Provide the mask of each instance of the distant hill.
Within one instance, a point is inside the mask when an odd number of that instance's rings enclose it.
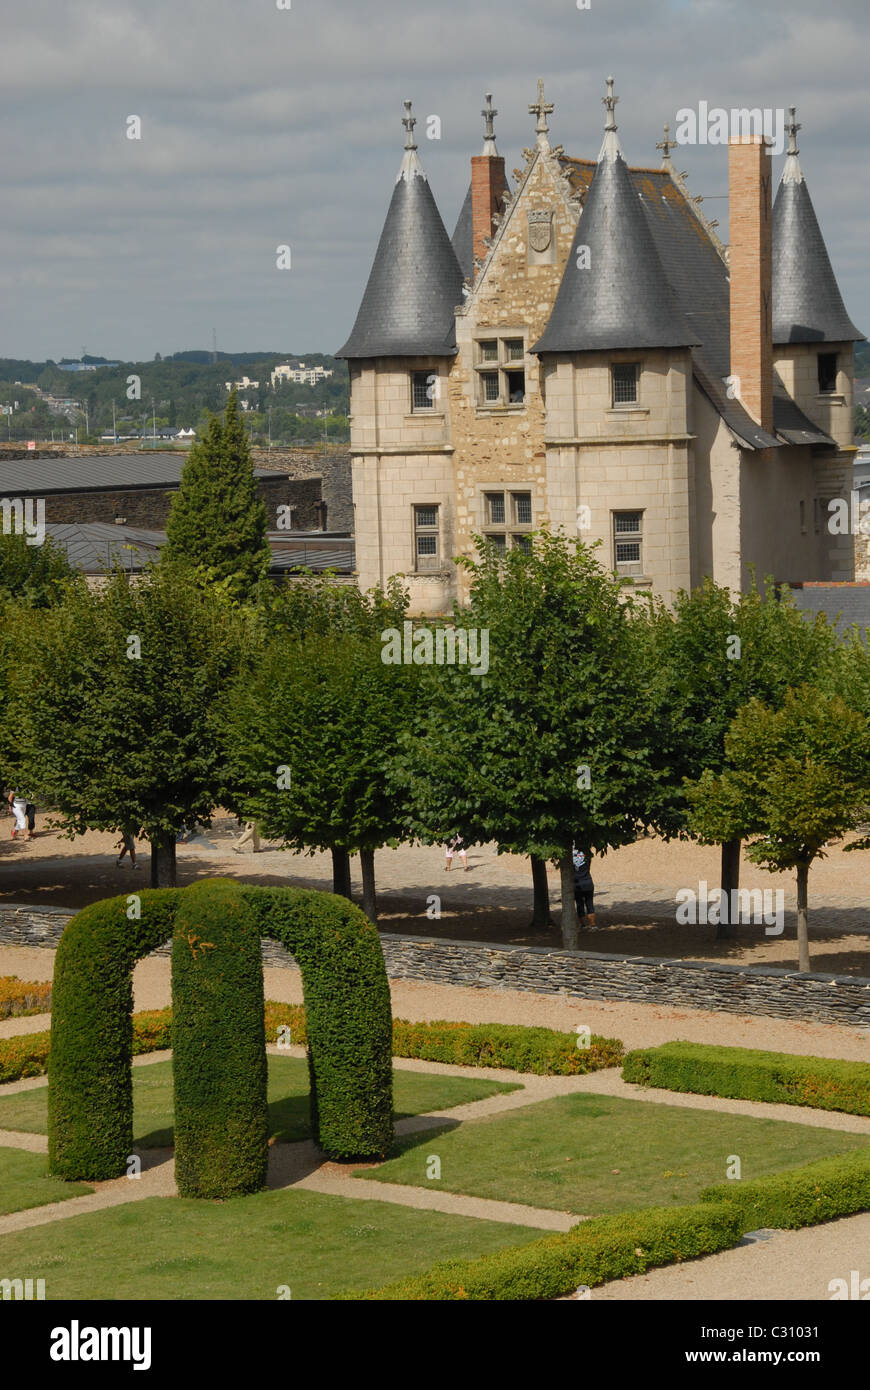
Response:
[[[150,361],[100,365],[107,360],[88,355],[83,361],[95,370],[69,372],[52,360],[44,362],[0,358],[0,404],[19,403],[15,413],[4,422],[3,435],[12,438],[49,438],[53,432],[73,426],[84,432],[85,419],[90,438],[112,431],[114,421],[119,434],[163,428],[204,428],[210,412],[222,411],[227,399],[226,382],[247,376],[259,384],[241,393],[251,406],[244,416],[253,437],[267,439],[271,430],[272,442],[314,441],[326,436],[337,441],[348,438],[349,377],[346,363],[325,355],[270,352],[217,353],[217,361],[208,349],[190,349]],[[302,360],[308,366],[322,366],[334,374],[315,385],[281,384],[273,391],[269,377],[277,364]],[[60,410],[44,397],[74,401],[76,406]]]

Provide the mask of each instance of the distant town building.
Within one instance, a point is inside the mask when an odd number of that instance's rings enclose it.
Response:
[[[255,390],[259,389],[259,381],[252,380],[244,375],[240,380],[233,382],[231,381],[224,383],[228,394],[234,389],[238,391]]]
[[[334,375],[334,369],[326,369],[321,366],[307,367],[303,361],[296,366],[289,364],[283,364],[276,367],[271,374],[271,383],[273,388],[281,382],[292,382],[296,384],[306,384],[313,385]]]
[[[80,361],[74,361],[70,362],[62,362],[57,365],[59,370],[69,372],[95,371],[99,369],[108,368],[116,368],[121,364],[117,362],[109,362],[87,363]]]

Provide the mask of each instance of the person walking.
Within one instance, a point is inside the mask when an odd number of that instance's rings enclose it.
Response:
[[[463,865],[463,869],[467,871],[468,867],[466,850],[464,846],[463,839],[460,835],[456,834],[447,845],[445,850],[446,870],[451,871],[454,853],[458,852]]]
[[[587,848],[579,848],[575,845],[572,852],[574,873],[574,893],[581,928],[586,927],[591,930],[596,930],[594,906],[594,885],[591,875],[591,865],[592,851]]]
[[[120,853],[116,863],[116,867],[120,868],[122,864],[125,854],[129,853],[132,869],[137,869],[136,854],[134,835],[130,832],[124,832],[119,843]]]
[[[244,846],[250,844],[250,853],[256,853],[260,851],[260,838],[257,824],[253,821],[249,821],[245,823],[244,829],[237,842],[233,846],[234,852],[241,853]]]
[[[7,798],[14,818],[14,822],[11,833],[11,838],[16,839],[19,832],[24,832],[28,829],[27,812],[27,797],[17,791],[11,789]]]

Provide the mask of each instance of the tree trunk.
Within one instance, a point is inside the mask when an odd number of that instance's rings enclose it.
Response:
[[[331,852],[333,869],[333,893],[351,899],[350,861],[348,852],[344,849],[332,848]]]
[[[363,895],[362,907],[365,914],[372,923],[377,924],[377,905],[375,881],[374,850],[365,849],[360,851]]]
[[[567,950],[578,950],[578,932],[579,924],[574,893],[573,853],[569,850],[560,859],[561,905],[561,926],[563,947]]]
[[[809,862],[804,862],[797,865],[797,934],[800,972],[811,972],[810,960],[808,938],[808,882]]]
[[[556,925],[550,913],[549,902],[549,892],[546,861],[538,856],[531,855],[533,887],[533,918],[530,925],[532,930],[546,930]]]
[[[150,868],[152,888],[177,887],[176,866],[176,845],[175,836],[171,834],[169,836],[153,837],[150,841],[151,855]]]
[[[732,891],[736,892],[739,887],[741,841],[737,839],[721,843],[721,868],[720,879],[724,897],[719,923],[716,932],[716,940],[730,939],[737,936],[737,913],[735,913],[735,922],[731,922],[731,913]]]

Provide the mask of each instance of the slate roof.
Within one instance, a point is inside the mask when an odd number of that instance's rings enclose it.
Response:
[[[285,533],[269,534],[269,541],[272,551],[271,573],[291,573],[303,568],[318,572],[329,570],[349,574],[353,572],[355,563],[355,546],[353,538],[346,537],[310,535],[300,535],[291,539]]]
[[[468,188],[451,240],[452,245],[464,277],[472,280],[474,268],[473,245],[473,217],[471,184]]]
[[[536,353],[698,345],[700,340],[685,314],[679,297],[667,278],[640,198],[621,152],[601,159],[584,199],[584,205],[557,297],[545,332],[532,349]],[[589,269],[578,268],[578,248],[589,246]]]
[[[692,354],[694,377],[734,435],[744,444],[755,449],[778,447],[780,441],[772,434],[760,428],[737,399],[729,398],[724,378],[730,375],[730,296],[727,266],[690,202],[666,169],[633,168],[628,170],[638,201],[642,207],[665,277],[677,299],[694,338]],[[562,157],[560,161],[573,189],[585,204],[597,167],[595,161]],[[584,209],[578,228],[579,245],[585,242],[580,233],[586,213]]]
[[[351,336],[335,356],[346,358],[365,358],[387,356],[443,356],[456,354],[454,307],[462,301],[463,274],[424,173],[415,160],[414,167],[400,172],[391,200],[370,275]]]
[[[805,415],[791,398],[775,395],[773,399],[773,416],[775,432],[785,443],[796,445],[820,445],[836,448],[836,443],[830,436]]]
[[[773,247],[773,340],[775,344],[858,341],[865,337],[849,318],[838,287],[805,180],[798,167],[789,169],[789,160],[774,203],[772,225]]]
[[[162,487],[178,487],[188,455],[143,452],[128,455],[56,456],[31,459],[0,460],[0,496],[46,495],[51,493]],[[254,468],[254,477],[261,478],[288,476],[269,469]]]
[[[870,583],[831,583],[817,582],[791,588],[792,596],[797,607],[808,614],[825,613],[840,633],[854,625],[865,629],[870,628]]]
[[[139,573],[150,560],[157,559],[161,547],[166,541],[166,533],[107,523],[48,523],[45,528],[47,536],[64,549],[72,566],[94,576],[110,571],[116,560],[126,569]],[[318,572],[333,570],[339,573],[352,573],[355,561],[354,539],[318,534],[299,533],[291,537],[285,532],[269,533],[268,539],[272,553],[270,574],[291,574],[303,568]]]
[[[104,523],[48,523],[45,528],[47,536],[64,549],[71,565],[91,575],[110,570],[116,560],[127,569],[139,570],[150,560],[157,558],[160,546],[166,541],[165,533]]]

